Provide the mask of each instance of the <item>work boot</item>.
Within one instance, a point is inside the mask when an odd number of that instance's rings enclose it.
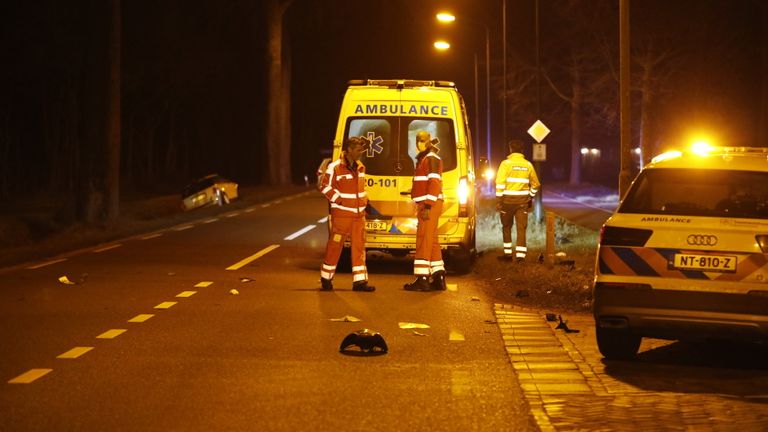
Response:
[[[428,277],[424,276],[417,276],[415,280],[410,283],[406,283],[404,286],[404,290],[411,291],[429,291],[431,290],[429,282]]]
[[[332,291],[333,287],[332,280],[331,280],[323,278],[320,279],[321,285],[320,291]]]
[[[375,286],[369,285],[367,281],[357,281],[359,282],[354,282],[353,285],[352,290],[354,291],[371,292],[375,291]]]
[[[436,272],[432,276],[432,281],[430,285],[431,290],[438,291],[443,291],[447,288],[446,284],[445,275],[445,270],[441,270]]]

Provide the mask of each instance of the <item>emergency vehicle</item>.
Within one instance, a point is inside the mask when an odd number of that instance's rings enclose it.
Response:
[[[714,147],[702,144],[684,152],[669,152],[656,157],[635,179],[617,210],[602,227],[597,254],[593,290],[597,341],[600,351],[606,358],[627,359],[635,356],[643,337],[679,340],[690,339],[732,339],[759,342],[768,341],[768,148],[730,147]]]
[[[366,214],[366,249],[383,251],[396,256],[404,256],[415,249],[417,221],[415,206],[410,197],[415,158],[417,154],[415,138],[419,131],[428,131],[439,150],[438,155],[443,161],[442,177],[444,204],[438,227],[439,241],[445,253],[448,266],[461,272],[468,271],[475,254],[475,179],[471,137],[463,99],[452,82],[413,80],[371,80],[351,80],[342,103],[334,144],[333,159],[339,158],[344,140],[353,136],[363,136],[369,140],[370,146],[361,159],[366,168],[366,188],[369,204]]]

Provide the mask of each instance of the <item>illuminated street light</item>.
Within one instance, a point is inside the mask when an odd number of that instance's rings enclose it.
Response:
[[[443,51],[448,49],[452,46],[447,42],[442,40],[440,40],[433,43],[434,47],[439,50]]]
[[[488,25],[469,19],[465,19],[465,21],[478,26],[485,30],[486,48],[485,58],[486,68],[486,152],[487,152],[486,156],[489,164],[491,164],[491,121],[490,98],[490,41]],[[441,12],[436,15],[437,20],[442,23],[452,23],[456,20],[456,16],[447,12]],[[475,99],[478,99],[477,91],[475,93]],[[477,89],[477,78],[475,84]],[[477,66],[475,65],[475,69],[477,72]],[[475,54],[475,64],[476,62],[476,56]],[[478,75],[476,71],[474,75]]]

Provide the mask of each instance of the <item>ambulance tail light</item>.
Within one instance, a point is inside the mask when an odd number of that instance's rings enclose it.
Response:
[[[470,191],[467,177],[465,176],[460,178],[459,183],[457,194],[459,203],[459,217],[468,217],[468,203]]]

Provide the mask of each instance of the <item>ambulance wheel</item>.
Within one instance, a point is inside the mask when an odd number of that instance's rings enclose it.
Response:
[[[351,262],[351,249],[346,247],[342,249],[336,270],[338,272],[351,273],[352,269]]]
[[[474,259],[474,254],[470,251],[464,248],[453,251],[450,256],[450,262],[452,269],[456,272],[460,274],[464,274],[468,273],[471,269]]]
[[[599,350],[604,357],[609,360],[630,360],[634,358],[637,353],[643,337],[632,334],[630,330],[626,329],[604,328],[596,327],[596,337]]]

